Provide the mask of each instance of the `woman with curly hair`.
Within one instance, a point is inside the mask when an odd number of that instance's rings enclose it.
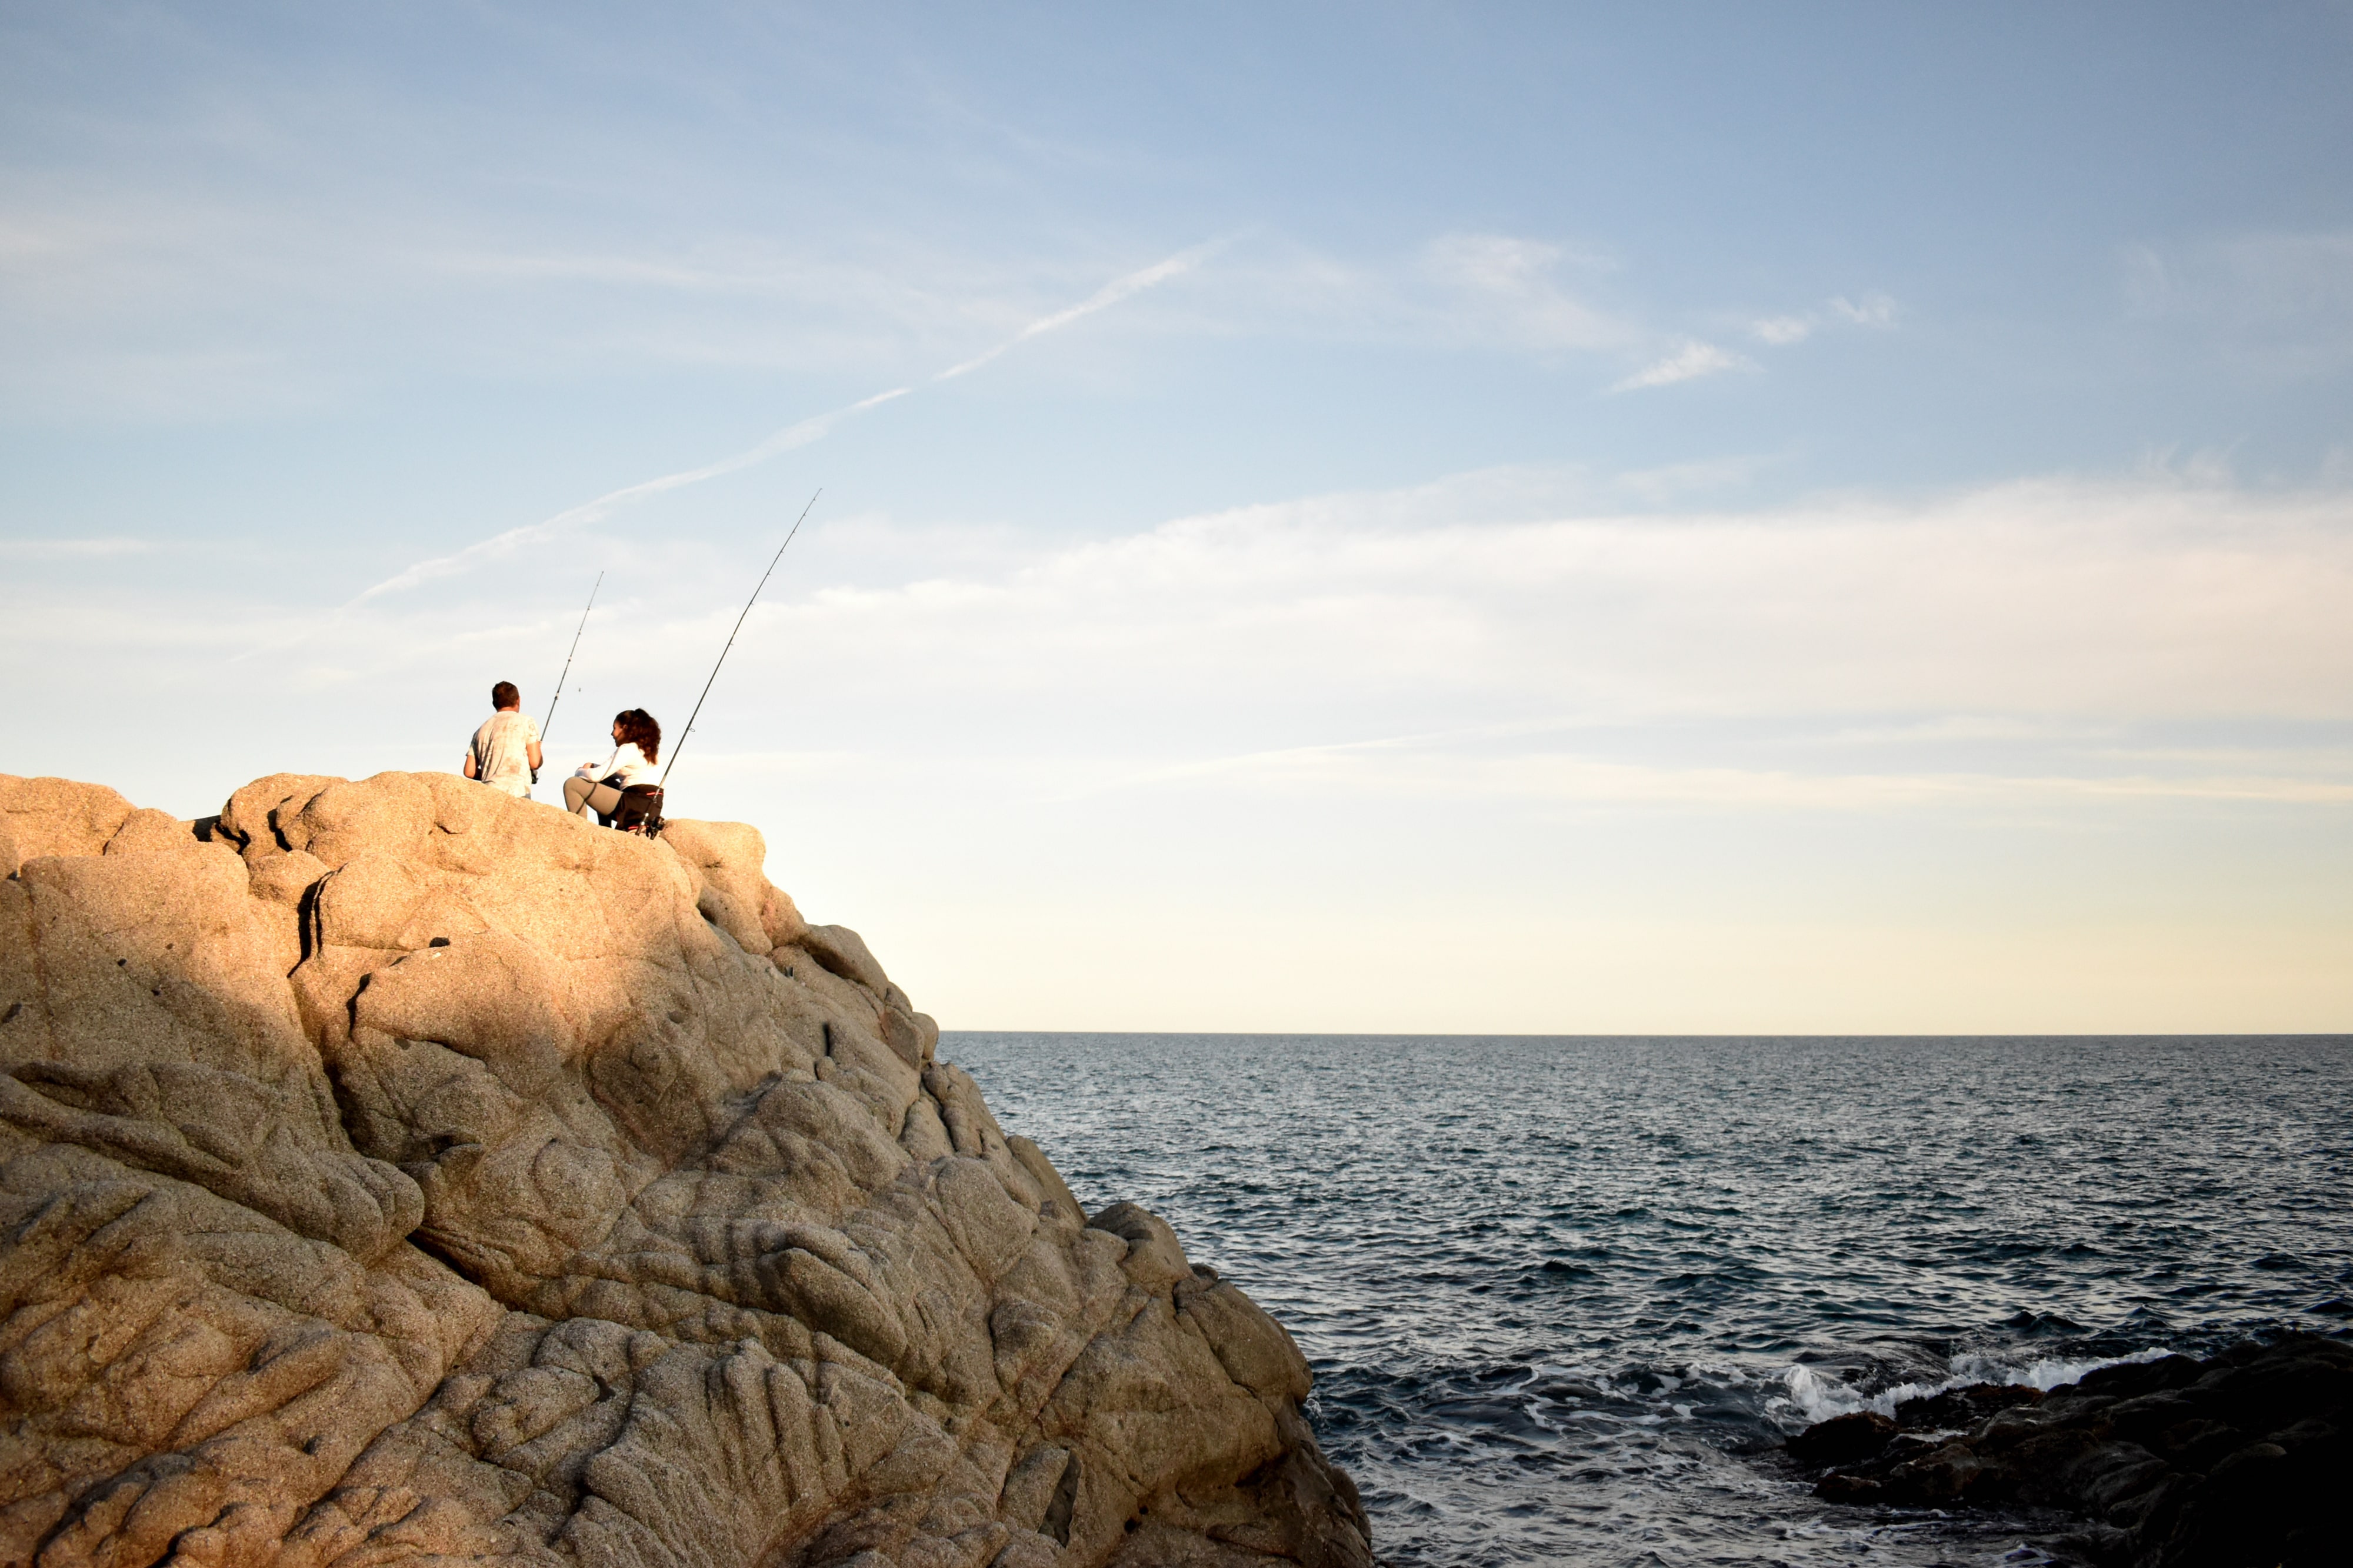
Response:
[[[617,713],[611,728],[616,749],[605,763],[585,763],[564,784],[565,808],[577,816],[608,820],[619,807],[622,791],[631,785],[656,784],[655,768],[662,733],[657,721],[641,708]]]

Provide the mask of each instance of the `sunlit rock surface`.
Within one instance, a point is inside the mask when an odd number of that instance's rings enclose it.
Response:
[[[277,774],[238,790],[217,818],[186,825],[89,784],[0,777],[0,1564],[827,1564],[913,1568],[1166,1563],[1369,1565],[1362,1508],[1298,1415],[1309,1372],[1291,1338],[1238,1289],[1191,1264],[1164,1221],[1124,1203],[1088,1221],[1042,1151],[999,1130],[968,1075],[934,1057],[938,1035],[851,931],[809,924],[764,874],[761,835],[744,825],[676,821],[659,842],[618,834],[448,775],[388,773],[363,781]]]

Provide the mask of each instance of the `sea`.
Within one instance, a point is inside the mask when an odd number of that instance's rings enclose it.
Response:
[[[2064,1558],[2063,1521],[2029,1515],[1869,1510],[1819,1502],[1779,1446],[1809,1422],[1976,1380],[2054,1385],[2099,1365],[2287,1332],[2353,1333],[2353,1037],[1645,1038],[954,1033],[940,1050],[975,1074],[1001,1124],[1042,1144],[1084,1205],[1136,1200],[1171,1222],[1191,1256],[1240,1286],[1291,1330],[1315,1370],[1309,1419],[1363,1492],[1379,1559],[1398,1568],[1536,1564],[2033,1564]]]

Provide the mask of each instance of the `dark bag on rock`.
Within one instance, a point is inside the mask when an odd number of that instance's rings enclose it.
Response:
[[[633,784],[622,788],[618,804],[609,824],[617,830],[652,837],[658,836],[662,826],[663,791],[659,785]]]

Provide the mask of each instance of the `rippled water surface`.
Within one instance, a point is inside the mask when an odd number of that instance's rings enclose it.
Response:
[[[1360,1482],[1383,1558],[1397,1564],[2037,1562],[2051,1521],[1896,1515],[1820,1505],[1772,1452],[1781,1435],[1818,1417],[1959,1376],[2054,1382],[2092,1363],[2174,1347],[2195,1352],[2286,1326],[2345,1334],[2353,1309],[2353,1039],[1627,1039],[960,1034],[941,1047],[976,1074],[1006,1129],[1037,1138],[1090,1206],[1133,1198],[1172,1221],[1195,1260],[1212,1263],[1290,1326],[1317,1370],[1310,1412],[1329,1450]]]

